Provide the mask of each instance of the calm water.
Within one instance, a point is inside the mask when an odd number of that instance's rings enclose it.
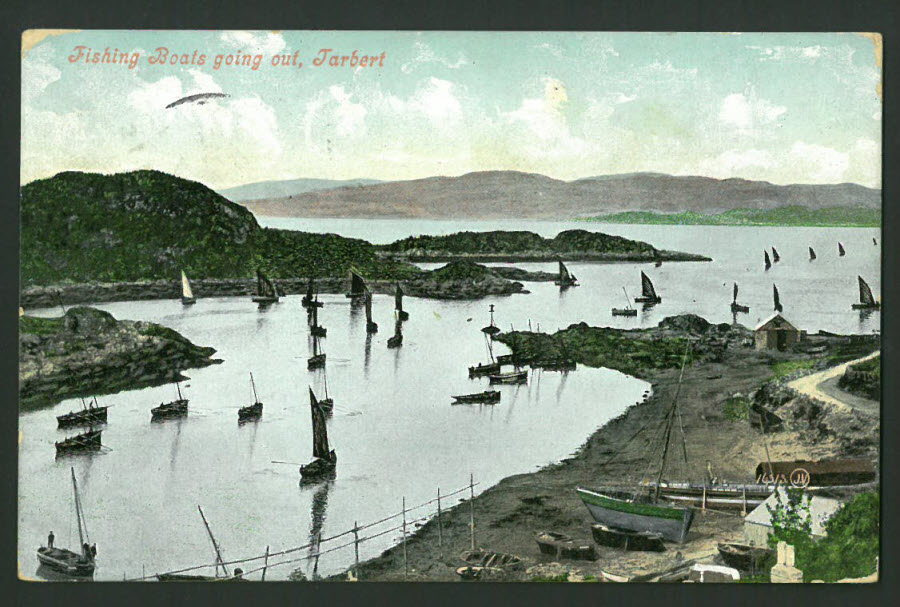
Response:
[[[224,364],[186,372],[191,379],[181,387],[191,402],[188,419],[151,425],[149,409],[176,396],[171,386],[125,392],[99,399],[111,408],[102,454],[54,460],[54,442],[67,434],[56,430],[55,416],[79,406],[74,400],[20,416],[19,501],[19,566],[23,576],[39,576],[34,550],[53,528],[60,546],[78,544],[68,467],[75,466],[91,539],[98,544],[98,580],[119,580],[214,561],[213,551],[196,508],[201,504],[227,560],[305,545],[316,531],[326,537],[399,511],[402,497],[414,505],[466,485],[471,471],[481,491],[506,476],[535,469],[572,453],[596,428],[640,398],[648,384],[613,371],[581,368],[573,374],[533,373],[527,386],[506,386],[497,407],[449,406],[450,395],[485,390],[488,381],[467,379],[466,366],[487,358],[480,327],[486,324],[488,303],[496,304],[498,325],[552,330],[576,322],[623,327],[653,326],[665,316],[691,311],[715,322],[730,322],[731,280],[740,283],[740,301],[752,309],[738,320],[751,326],[772,312],[771,283],[777,282],[787,318],[805,330],[862,333],[879,329],[880,313],[865,317],[849,308],[857,297],[856,274],[866,277],[877,297],[880,293],[880,248],[871,244],[878,231],[857,229],[688,227],[613,225],[602,230],[650,242],[659,247],[708,254],[715,262],[670,264],[570,264],[583,286],[561,293],[549,283],[527,283],[530,294],[468,302],[442,302],[407,298],[403,347],[388,351],[385,340],[393,333],[392,298],[375,295],[374,314],[381,331],[368,342],[364,314],[341,296],[325,296],[319,320],[326,328],[327,382],[337,408],[327,430],[339,457],[336,481],[312,487],[299,487],[297,467],[271,461],[308,462],[312,449],[307,387],[323,393],[323,374],[305,370],[310,345],[299,295],[261,312],[246,298],[211,298],[184,309],[178,301],[128,302],[97,305],[119,318],[150,320],[176,329],[197,344],[214,346]],[[338,232],[384,243],[413,233],[448,233],[464,229],[531,229],[549,237],[570,226],[601,230],[597,224],[361,221],[278,220],[279,227]],[[623,285],[633,297],[639,291],[641,268],[651,276],[664,302],[632,319],[612,318],[609,308],[624,305]],[[248,372],[252,371],[265,409],[262,421],[237,427],[237,408],[252,402]],[[352,546],[320,557],[319,574],[335,573],[353,563]],[[374,556],[399,539],[399,530],[361,544],[361,559]],[[763,272],[762,249],[775,245],[783,259],[771,271]],[[293,565],[270,568],[266,579],[284,579]],[[515,264],[530,269],[553,269],[552,264]],[[837,240],[844,242],[848,256],[837,257]],[[819,253],[816,262],[807,261],[809,244]],[[433,511],[426,508],[410,514],[410,519]],[[344,537],[322,549],[346,542]]]

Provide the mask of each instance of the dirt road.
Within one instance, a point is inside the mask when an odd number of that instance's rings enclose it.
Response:
[[[843,375],[848,367],[868,360],[879,355],[880,349],[866,356],[797,379],[789,383],[788,387],[807,396],[837,407],[847,409],[854,409],[866,413],[878,415],[878,403],[850,395],[840,390],[836,384],[838,378]]]

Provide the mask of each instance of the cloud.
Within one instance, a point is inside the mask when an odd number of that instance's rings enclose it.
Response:
[[[775,105],[764,99],[756,98],[754,94],[747,95],[739,93],[727,95],[723,101],[718,114],[718,120],[726,125],[735,127],[742,130],[749,130],[755,127],[770,124],[787,112],[787,108]]]
[[[23,59],[22,68],[22,104],[28,104],[44,92],[47,87],[61,78],[62,72],[51,64],[52,54],[44,49],[48,47],[40,47],[29,54],[27,58]]]
[[[402,65],[400,69],[404,73],[410,73],[416,69],[420,64],[433,63],[437,63],[449,69],[458,69],[470,62],[463,53],[459,52],[456,59],[452,61],[445,57],[438,56],[430,46],[418,39],[414,43],[414,48],[416,55],[412,60]]]
[[[746,46],[747,49],[758,51],[760,61],[782,61],[786,60],[812,63],[823,57],[829,50],[820,45],[814,45],[812,46]]]
[[[278,53],[285,48],[286,44],[284,38],[280,33],[268,32],[234,31],[225,31],[220,36],[220,40],[225,44],[236,48],[233,50],[241,50],[242,52],[256,54],[273,55]]]

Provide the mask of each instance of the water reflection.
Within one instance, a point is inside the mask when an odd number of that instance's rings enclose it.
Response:
[[[310,546],[308,553],[309,556],[317,555],[311,561],[312,570],[310,576],[312,580],[318,577],[318,567],[319,559],[318,554],[321,549],[320,543],[327,513],[328,495],[333,483],[333,476],[318,487],[312,497],[311,504],[311,518],[310,527],[308,535],[308,542]]]

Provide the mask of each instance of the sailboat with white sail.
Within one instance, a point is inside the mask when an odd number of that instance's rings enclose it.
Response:
[[[193,293],[190,282],[183,269],[181,273],[182,285],[182,290],[181,301],[183,305],[191,305],[197,302]]]

